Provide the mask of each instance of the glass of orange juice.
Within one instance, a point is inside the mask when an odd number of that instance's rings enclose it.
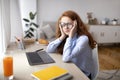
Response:
[[[3,65],[4,77],[8,80],[14,79],[13,78],[13,57],[11,56],[5,56],[3,59]]]

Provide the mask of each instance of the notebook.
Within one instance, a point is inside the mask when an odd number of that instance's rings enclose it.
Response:
[[[74,77],[73,76],[69,74],[67,70],[58,66],[54,66],[56,65],[45,68],[41,70],[36,71],[31,74],[32,77],[36,79],[34,80],[70,80]]]
[[[27,60],[28,58],[28,63],[31,65],[38,65],[43,64],[54,63],[55,61],[51,58],[53,57],[49,56],[49,55],[46,51],[42,51],[36,50],[38,51],[30,52],[26,52]]]

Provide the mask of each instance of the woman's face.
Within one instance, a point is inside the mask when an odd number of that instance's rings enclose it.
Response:
[[[66,35],[69,35],[71,28],[72,30],[73,25],[73,21],[68,17],[65,16],[61,18],[60,24],[63,30]]]

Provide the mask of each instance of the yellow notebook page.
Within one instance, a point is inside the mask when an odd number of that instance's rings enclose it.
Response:
[[[34,76],[40,80],[50,80],[65,74],[69,72],[68,71],[64,69],[57,66],[53,66],[46,68],[42,70],[35,72],[32,73],[33,75]]]

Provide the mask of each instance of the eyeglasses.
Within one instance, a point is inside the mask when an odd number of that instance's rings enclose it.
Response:
[[[67,23],[61,22],[60,25],[62,28],[67,27],[68,28],[72,28],[73,26],[73,24],[69,22],[70,23]]]

